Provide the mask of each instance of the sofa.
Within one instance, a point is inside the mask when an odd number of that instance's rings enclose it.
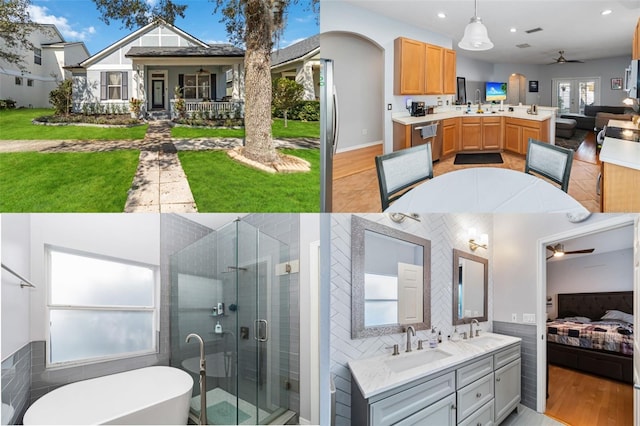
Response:
[[[573,119],[577,122],[576,128],[592,131],[599,131],[610,119],[631,120],[631,113],[627,107],[623,106],[602,106],[590,105],[585,107],[584,114],[562,114],[560,118]],[[596,119],[600,112],[600,119],[596,121]]]

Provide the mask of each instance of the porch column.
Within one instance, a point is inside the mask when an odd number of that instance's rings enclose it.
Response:
[[[306,61],[302,67],[298,69],[296,77],[296,81],[304,87],[303,100],[315,100],[315,95],[313,73],[313,63],[310,61]]]
[[[244,100],[244,68],[243,64],[233,64],[232,69],[233,69],[232,94],[232,100]]]

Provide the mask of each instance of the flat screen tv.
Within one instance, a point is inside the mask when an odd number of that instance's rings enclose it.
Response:
[[[501,82],[486,82],[486,95],[485,97],[486,101],[498,101],[507,99],[507,83]]]

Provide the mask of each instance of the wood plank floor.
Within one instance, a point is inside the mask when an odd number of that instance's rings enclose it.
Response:
[[[334,180],[333,185],[333,212],[381,212],[381,205],[375,164],[371,160],[371,168],[361,172]],[[568,193],[591,212],[600,212],[600,197],[596,192],[597,177],[600,172],[600,166],[596,149],[595,136],[593,132],[589,132],[574,156]],[[525,156],[502,151],[503,164],[494,164],[484,165],[484,167],[500,167],[523,171],[525,163]],[[483,167],[483,165],[453,165],[455,156],[450,156],[434,163],[434,177],[452,171],[472,167]]]
[[[618,426],[633,425],[633,386],[628,384],[556,366],[550,364],[549,371],[549,396],[547,402],[545,415],[572,426],[580,426],[603,425]]]

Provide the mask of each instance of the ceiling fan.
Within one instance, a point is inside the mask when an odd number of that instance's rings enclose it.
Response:
[[[554,246],[547,246],[546,249],[554,253],[546,259],[548,260],[553,257],[559,257],[570,254],[576,254],[591,253],[595,250],[594,248],[588,249],[569,251],[564,251],[564,244],[557,244]]]
[[[583,61],[577,60],[567,60],[564,56],[564,50],[560,50],[559,53],[560,56],[553,62],[546,65],[556,64],[573,63],[584,63]]]

